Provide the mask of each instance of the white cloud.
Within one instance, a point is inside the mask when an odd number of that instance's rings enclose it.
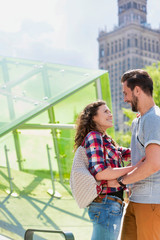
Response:
[[[111,31],[115,25],[118,25],[118,13],[117,0],[4,0],[0,0],[1,5],[0,12],[0,53],[4,55],[15,56],[26,58],[43,59],[59,63],[75,65],[85,67],[98,68],[98,44],[97,40],[98,36],[98,30],[106,27],[107,31]],[[155,0],[148,0],[148,22],[150,22],[152,26],[158,28],[160,21],[159,17],[160,7],[159,1]]]

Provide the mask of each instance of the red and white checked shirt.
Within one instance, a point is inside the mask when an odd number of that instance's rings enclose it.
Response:
[[[89,165],[89,170],[91,174],[95,177],[96,174],[101,171],[109,167],[115,168],[122,167],[122,160],[129,161],[131,157],[131,153],[130,148],[119,147],[115,147],[111,142],[111,140],[107,135],[103,135],[100,133],[96,131],[90,131],[85,138],[84,145],[86,149],[86,153],[88,157]],[[120,191],[122,189],[121,187],[117,188],[113,188],[107,187],[107,182],[106,180],[106,184],[103,184],[101,193],[104,194]],[[104,147],[105,145],[106,153],[106,159],[104,159]]]

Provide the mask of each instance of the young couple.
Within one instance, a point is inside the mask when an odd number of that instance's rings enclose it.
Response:
[[[102,187],[102,192],[88,207],[89,216],[93,224],[92,240],[117,240],[119,234],[123,212],[123,194],[126,184],[131,184],[131,192],[130,201],[127,207],[122,229],[121,240],[160,240],[160,213],[160,189],[159,187],[160,175],[160,109],[155,104],[152,96],[153,90],[153,81],[146,71],[139,69],[135,69],[124,73],[121,80],[124,94],[124,101],[131,104],[132,110],[140,113],[140,117],[134,120],[132,126],[132,131],[131,150],[123,147],[119,147],[111,137],[107,135],[106,130],[113,126],[113,122],[112,115],[110,110],[104,101],[100,100],[87,105],[80,115],[77,122],[77,129],[75,139],[75,147],[78,148],[85,138],[84,145],[89,163],[89,171],[94,176],[97,181],[106,180]],[[131,159],[131,166],[122,167],[122,161]],[[145,162],[141,160],[145,158]]]

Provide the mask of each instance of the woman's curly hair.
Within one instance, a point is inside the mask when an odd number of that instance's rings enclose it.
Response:
[[[96,131],[100,132],[100,131],[97,127],[94,121],[93,122],[93,117],[96,115],[98,110],[100,106],[105,105],[106,105],[106,102],[102,100],[98,100],[98,101],[93,102],[87,105],[84,109],[80,114],[77,120],[76,134],[75,137],[75,149],[77,149],[82,143],[86,135],[91,131]],[[114,145],[115,145],[114,141],[111,139],[112,140]]]

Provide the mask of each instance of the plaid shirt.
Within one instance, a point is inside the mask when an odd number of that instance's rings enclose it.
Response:
[[[89,170],[91,174],[95,177],[96,174],[101,171],[109,167],[115,168],[122,167],[122,160],[129,161],[130,159],[130,149],[129,149],[122,147],[116,147],[111,143],[111,139],[106,135],[102,135],[102,134],[96,131],[90,131],[85,138],[84,146],[86,149],[86,153],[88,157],[89,163]],[[107,182],[106,180],[106,184],[103,184],[102,189],[102,194],[104,194],[118,191],[122,189],[121,187],[117,188],[113,188],[107,187]],[[106,159],[104,159],[104,147],[105,145],[106,153]]]

